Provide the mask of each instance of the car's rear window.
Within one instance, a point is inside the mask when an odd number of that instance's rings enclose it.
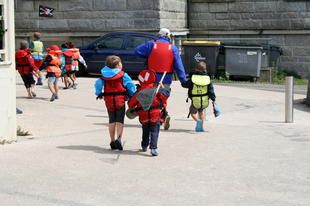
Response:
[[[138,46],[139,46],[144,43],[151,40],[155,40],[155,39],[150,37],[140,36],[133,35],[129,37],[128,42],[126,48],[126,50],[133,50]]]

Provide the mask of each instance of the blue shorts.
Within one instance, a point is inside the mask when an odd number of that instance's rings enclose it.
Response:
[[[23,81],[26,88],[32,87],[30,86],[33,84],[35,84],[35,81],[32,74],[28,74],[24,76],[21,75],[21,77]]]
[[[58,84],[58,81],[60,77],[59,78],[53,77],[48,77],[48,84],[55,84],[53,83]]]

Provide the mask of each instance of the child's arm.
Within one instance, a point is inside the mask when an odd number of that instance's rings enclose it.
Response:
[[[212,81],[208,86],[209,99],[210,98],[214,103],[216,98],[216,97],[213,86]]]
[[[123,77],[123,86],[125,87],[128,92],[130,97],[131,97],[135,94],[136,90],[136,89],[135,85],[130,77],[126,72]]]
[[[101,97],[99,96],[102,92],[102,90],[105,84],[105,81],[103,79],[99,78],[95,83],[95,91],[96,89],[95,95],[100,99],[102,99],[102,95]]]

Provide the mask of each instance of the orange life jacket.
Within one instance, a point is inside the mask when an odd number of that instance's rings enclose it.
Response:
[[[79,61],[78,61],[80,54],[79,49],[77,48],[72,48],[68,50],[71,51],[73,54],[73,61],[72,66],[78,66],[79,65]]]
[[[154,71],[158,74],[159,73],[164,73],[165,71],[168,73],[172,73],[173,69],[174,56],[172,48],[172,44],[168,43],[157,42],[155,41],[153,45],[153,48],[151,53],[148,58],[148,68]]]
[[[61,72],[62,72],[60,68],[60,67],[62,63],[62,58],[61,60],[60,56],[62,52],[60,50],[58,51],[50,51],[48,54],[52,59],[51,63],[50,61],[49,63],[46,69],[47,69],[47,72],[51,72],[55,73],[56,77],[57,78],[61,76]]]

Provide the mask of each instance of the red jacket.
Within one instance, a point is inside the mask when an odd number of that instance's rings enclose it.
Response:
[[[149,110],[146,111],[142,109],[142,106],[137,99],[137,93],[143,89],[154,88],[156,88],[156,84],[155,86],[151,85],[149,85],[137,90],[137,91],[128,103],[128,107],[130,108],[134,108],[137,106],[138,113],[139,117],[139,120],[142,125],[153,125],[157,123],[160,117],[160,113],[162,112],[163,107],[162,102],[168,101],[167,100],[169,96],[168,90],[166,95],[162,93],[161,92],[161,88],[158,92]]]
[[[20,75],[24,76],[28,74],[32,74],[34,69],[36,71],[38,70],[34,63],[34,60],[31,54],[29,49],[21,49],[17,51],[15,55],[16,69],[20,74]]]
[[[109,78],[105,77],[101,75],[101,78],[106,81],[105,82],[104,92],[103,94],[106,105],[109,110],[109,111],[113,112],[117,110],[122,108],[124,106],[126,98],[126,90],[124,86],[123,85],[123,77],[124,73],[125,72],[121,71],[114,76],[115,77]]]

